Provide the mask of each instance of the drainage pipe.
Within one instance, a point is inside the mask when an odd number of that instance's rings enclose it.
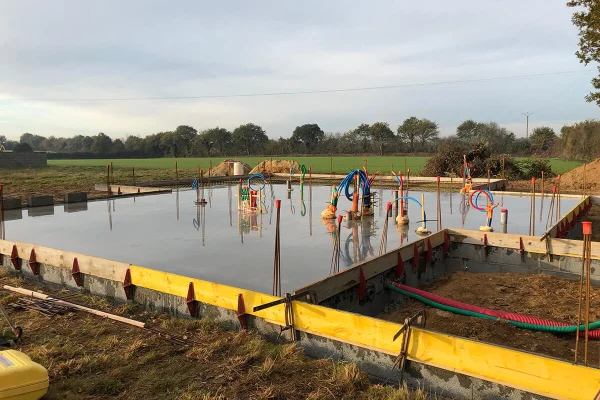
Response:
[[[513,313],[489,309],[452,300],[434,294],[397,283],[393,283],[389,288],[433,307],[458,314],[463,315],[495,320],[506,320],[513,325],[522,328],[539,331],[544,331],[556,333],[574,333],[578,330],[576,325],[570,325],[559,322]],[[590,324],[589,338],[600,339],[600,320]],[[579,328],[583,331],[586,327],[582,324]]]

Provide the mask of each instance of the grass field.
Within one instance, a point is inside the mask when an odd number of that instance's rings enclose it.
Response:
[[[179,170],[200,168],[207,170],[211,165],[216,166],[223,158],[156,158],[154,159],[118,159],[66,160],[49,160],[49,165],[98,167],[113,163],[113,168],[140,168],[163,169],[173,168],[177,160]],[[405,170],[405,159],[406,167],[410,169],[413,174],[418,173],[423,167],[428,157],[420,156],[366,156],[369,171],[373,172],[378,170],[389,175],[393,165],[394,170]],[[331,158],[333,172],[345,173],[353,169],[361,168],[364,163],[365,157],[361,156],[339,156]],[[314,157],[292,157],[295,161],[308,167],[312,167],[312,171],[316,173],[330,173],[330,157],[316,156]],[[550,159],[553,172],[562,174],[582,165],[579,161],[556,159]],[[265,157],[238,157],[237,160],[242,161],[252,166],[256,166],[261,161],[265,160]]]

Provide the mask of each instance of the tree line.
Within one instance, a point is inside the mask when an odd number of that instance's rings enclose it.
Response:
[[[269,138],[263,128],[253,123],[240,125],[232,131],[219,127],[198,131],[191,126],[181,125],[172,131],[160,132],[143,137],[134,135],[121,139],[114,139],[101,132],[94,136],[77,135],[69,138],[51,136],[46,137],[25,132],[18,142],[8,140],[0,134],[0,142],[6,150],[22,150],[48,151],[51,158],[137,157],[142,158],[169,157],[220,157],[250,155],[280,156],[306,154],[323,155],[368,154],[431,153],[446,141],[459,141],[465,143],[487,143],[495,154],[558,156],[567,158],[588,159],[600,156],[600,122],[592,120],[562,127],[559,137],[550,127],[539,127],[533,130],[529,138],[517,138],[514,133],[494,122],[463,121],[456,129],[456,133],[449,137],[440,138],[438,123],[425,118],[412,117],[405,119],[394,131],[387,122],[364,123],[346,132],[326,133],[316,123],[296,126],[290,138]]]

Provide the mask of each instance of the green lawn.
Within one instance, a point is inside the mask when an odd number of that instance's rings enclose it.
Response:
[[[107,159],[77,160],[48,160],[49,165],[74,166],[105,166],[112,161],[115,168],[122,167],[151,168],[174,168],[176,160],[180,169],[195,169],[200,168],[207,170],[211,162],[215,167],[223,158],[156,158],[154,159],[117,159],[113,160]],[[393,164],[395,170],[404,170],[404,163],[405,157],[383,156],[384,157],[368,156],[367,163],[369,171],[374,172],[378,170],[389,175]],[[344,156],[340,157],[333,157],[333,172],[345,173],[353,169],[362,168],[365,157],[359,156]],[[312,167],[312,171],[316,173],[330,173],[330,157],[316,157],[292,157],[295,161],[308,167]],[[412,173],[418,173],[423,167],[428,157],[407,156],[406,161],[406,167],[411,169]],[[247,163],[252,166],[256,166],[260,162],[269,158],[261,157],[237,157],[236,159]],[[290,159],[285,157],[273,157],[283,159]]]
[[[49,165],[74,166],[105,166],[112,161],[115,168],[121,167],[152,168],[161,169],[174,168],[176,160],[180,169],[194,169],[201,168],[205,170],[209,168],[211,161],[213,166],[218,164],[223,158],[156,158],[154,159],[120,159],[66,160],[49,160]],[[406,158],[406,167],[411,169],[411,173],[418,173],[423,167],[428,157],[414,156],[370,156],[366,157],[369,171],[374,172],[378,170],[389,175],[393,165],[394,170],[405,170],[404,162]],[[343,173],[362,167],[365,157],[359,156],[335,156],[333,160],[333,172]],[[316,173],[330,173],[330,157],[314,156],[316,157],[292,157],[295,161],[308,167],[312,167],[312,171]],[[553,172],[563,174],[581,165],[579,161],[556,159],[550,159]],[[266,157],[239,157],[236,159],[255,166]],[[283,159],[290,159],[285,157],[277,157]]]

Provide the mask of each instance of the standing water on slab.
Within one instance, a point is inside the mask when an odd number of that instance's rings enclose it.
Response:
[[[266,186],[265,210],[263,214],[238,212],[236,186],[204,189],[205,206],[195,205],[199,194],[194,190],[181,190],[166,194],[6,211],[4,227],[6,239],[25,242],[119,261],[267,293],[271,293],[275,239],[275,216],[270,189]],[[274,197],[281,200],[281,275],[283,292],[288,292],[328,276],[332,262],[332,254],[337,237],[337,228],[334,221],[323,221],[320,216],[330,198],[331,188],[327,186],[310,186],[305,184],[303,190],[294,185],[290,193],[284,185],[274,185]],[[340,232],[339,270],[343,271],[352,265],[379,255],[386,203],[393,200],[391,189],[378,189],[375,214],[360,221],[343,221]],[[437,221],[437,193],[424,192],[428,229],[434,233],[438,228],[460,228],[476,230],[486,222],[486,214],[468,207],[468,197],[455,193],[442,193],[440,201],[442,221]],[[530,198],[496,195],[495,201],[501,203],[494,213],[492,225],[496,232],[501,232],[499,208],[508,208],[509,214],[507,232],[526,235],[529,228]],[[414,202],[408,202],[409,226],[397,226],[394,216],[389,218],[386,247],[388,251],[420,238],[415,232],[421,224],[421,211]],[[338,215],[351,208],[351,203],[343,195],[338,201]],[[563,214],[571,209],[580,199],[566,198],[561,201]],[[536,220],[538,234],[545,231],[546,219],[546,215]],[[410,196],[421,199],[421,192],[409,192]],[[538,198],[536,210],[540,210],[542,199]],[[547,210],[549,202],[547,197],[544,201]]]

